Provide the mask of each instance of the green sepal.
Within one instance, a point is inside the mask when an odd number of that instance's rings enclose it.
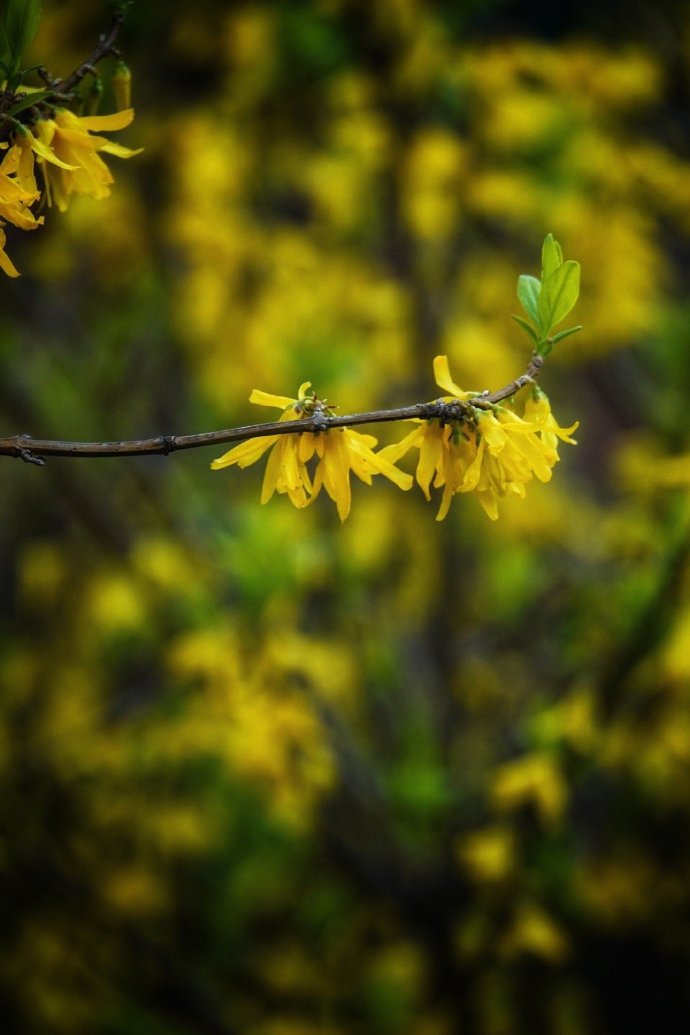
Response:
[[[542,285],[538,279],[529,275],[519,275],[517,283],[517,296],[524,310],[534,323],[539,325],[538,304]]]
[[[571,328],[564,330],[549,338],[550,343],[553,345],[567,337],[581,330],[582,330],[582,325],[578,325]]]
[[[531,338],[536,345],[539,340],[539,336],[537,332],[531,324],[527,320],[520,316],[513,314],[512,319],[516,321],[526,332]]]
[[[29,94],[10,108],[8,114],[13,116],[30,107],[43,101],[46,97],[51,96],[52,91],[48,90],[39,90]]]
[[[548,337],[552,328],[563,320],[573,308],[578,299],[580,286],[580,264],[573,260],[568,260],[554,270],[542,284],[537,302],[538,322],[544,336]]]

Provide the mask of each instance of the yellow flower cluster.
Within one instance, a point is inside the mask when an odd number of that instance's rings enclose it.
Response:
[[[92,131],[122,129],[130,124],[134,116],[132,108],[105,116],[79,116],[66,109],[57,109],[50,118],[41,118],[31,126],[16,130],[0,167],[0,268],[11,277],[19,276],[18,272],[4,250],[6,238],[3,227],[8,222],[24,230],[34,229],[43,222],[43,217],[36,218],[30,207],[42,201],[42,191],[49,206],[56,205],[62,212],[67,209],[72,194],[84,194],[99,199],[107,197],[113,178],[99,152],[127,158],[139,153],[111,142],[105,137],[92,135]],[[36,180],[36,165],[40,173],[42,190]]]
[[[431,486],[444,489],[437,520],[446,518],[454,494],[475,491],[484,510],[492,520],[498,518],[497,500],[512,493],[524,498],[526,485],[535,475],[542,483],[550,480],[553,467],[558,460],[558,440],[575,443],[571,436],[579,424],[564,429],[557,425],[545,395],[537,389],[526,403],[523,418],[503,407],[482,408],[470,406],[474,393],[461,390],[452,380],[446,356],[437,356],[433,362],[437,384],[451,393],[440,401],[470,403],[467,421],[424,420],[400,442],[373,453],[377,438],[345,428],[330,428],[320,433],[309,432],[252,438],[236,446],[210,465],[215,470],[236,464],[243,468],[253,464],[271,449],[264,477],[261,502],[266,504],[276,491],[287,496],[298,509],[311,504],[323,487],[336,504],[342,522],[348,515],[351,507],[350,470],[369,485],[374,474],[382,474],[402,489],[410,489],[413,480],[394,465],[413,446],[421,451],[415,477],[428,500]],[[283,410],[280,421],[294,421],[332,412],[310,391],[310,381],[300,387],[297,400],[254,390],[249,400],[257,405],[276,406]],[[319,458],[313,478],[306,464],[314,457]]]
[[[286,494],[295,507],[302,508],[310,504],[319,494],[322,486],[336,504],[341,521],[347,518],[351,505],[350,471],[367,484],[371,484],[373,474],[382,474],[403,489],[410,489],[412,478],[372,451],[377,442],[375,437],[344,428],[332,428],[320,434],[310,433],[276,435],[251,439],[236,446],[211,464],[213,470],[235,465],[246,467],[257,461],[271,448],[262,487],[261,502],[267,503],[275,492]],[[312,383],[306,382],[300,386],[297,399],[275,395],[258,390],[251,392],[250,401],[258,405],[275,406],[283,410],[280,421],[290,421],[312,416],[320,404],[314,393],[308,393]],[[318,459],[314,477],[310,476],[307,464],[315,455]]]
[[[461,426],[433,421],[426,421],[397,444],[384,448],[380,454],[393,464],[414,446],[420,450],[416,479],[428,500],[430,486],[444,489],[436,520],[444,520],[454,494],[474,491],[488,516],[494,521],[498,516],[497,500],[512,493],[524,498],[526,485],[535,475],[542,483],[550,480],[553,467],[558,460],[558,439],[574,444],[571,436],[578,426],[577,422],[567,429],[560,428],[553,417],[547,397],[539,391],[527,401],[522,419],[511,410],[497,406],[489,410],[474,408],[475,423]],[[452,380],[446,356],[437,356],[433,362],[437,384],[449,393],[443,402],[470,401],[473,393],[461,390]]]

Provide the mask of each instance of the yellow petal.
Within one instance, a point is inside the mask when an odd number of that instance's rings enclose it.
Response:
[[[328,435],[324,450],[323,458],[319,466],[323,468],[323,484],[330,497],[335,502],[341,522],[347,518],[351,505],[351,492],[349,478],[349,470],[342,435],[336,430]]]
[[[580,421],[577,421],[568,428],[562,428],[557,426],[554,421],[554,426],[549,426],[548,429],[551,433],[557,436],[561,440],[571,444],[577,444],[577,441],[571,437],[572,433],[578,429]]]
[[[99,115],[82,117],[72,116],[77,119],[80,126],[87,131],[116,130],[122,129],[130,125],[134,117],[134,110],[130,108],[108,115]],[[64,114],[61,110],[60,115]]]
[[[56,156],[52,149],[35,136],[31,135],[31,149],[42,159],[65,169],[74,170],[78,166],[69,164],[63,161]]]
[[[9,258],[4,251],[6,236],[4,232],[0,228],[0,268],[9,276],[13,278],[17,277],[20,275]]]
[[[479,429],[483,438],[487,443],[489,449],[493,455],[499,454],[506,444],[507,438],[507,433],[504,426],[497,420],[493,414],[481,415],[479,421]]]
[[[481,470],[482,462],[485,450],[485,439],[482,439],[477,449],[477,455],[467,469],[459,489],[462,492],[473,491],[478,486]]]
[[[378,454],[372,454],[373,460],[367,457],[367,462],[375,466],[376,472],[383,475],[403,490],[406,491],[412,487],[413,479],[411,475],[401,471]]]
[[[211,462],[211,469],[218,470],[236,464],[244,468],[260,459],[269,448],[278,441],[278,436],[268,436],[264,438],[253,438],[239,444],[220,457]]]
[[[143,152],[144,148],[131,149],[117,143],[110,141],[106,141],[99,149],[99,151],[121,158],[129,158],[137,155]]]
[[[252,404],[277,407],[281,409],[294,405],[295,399],[283,396],[276,395],[262,391],[258,389],[254,389],[250,395],[249,400]]]
[[[441,504],[438,512],[436,516],[436,521],[441,521],[445,519],[449,511],[453,493],[450,485],[446,485],[442,498]]]
[[[481,490],[477,492],[477,497],[481,505],[490,519],[493,520],[497,520],[498,516],[497,499],[495,492],[491,490]]]
[[[310,460],[314,453],[315,449],[315,435],[307,432],[300,435],[300,439],[298,452],[300,461],[304,463]]]
[[[437,384],[451,395],[462,400],[465,400],[471,397],[472,393],[461,389],[453,380],[450,374],[448,360],[445,355],[439,355],[434,358],[433,364],[435,379]]]
[[[444,435],[447,442],[446,429],[441,429],[438,425],[429,423],[425,429],[424,435],[420,443],[420,453],[416,473],[416,479],[427,500],[430,500],[429,486],[434,472],[440,469],[441,456],[444,445]]]
[[[385,446],[379,451],[377,455],[384,458],[389,462],[394,463],[409,451],[414,446],[419,446],[424,434],[424,427],[419,426],[414,429],[399,442]]]

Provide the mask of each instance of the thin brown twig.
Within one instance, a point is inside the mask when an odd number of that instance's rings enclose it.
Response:
[[[525,372],[507,385],[493,392],[485,392],[473,397],[468,402],[439,400],[390,409],[383,409],[347,415],[331,416],[317,409],[312,415],[295,421],[269,422],[211,432],[183,435],[161,435],[139,440],[88,442],[35,439],[25,434],[0,438],[0,455],[19,458],[29,463],[41,465],[45,456],[80,457],[112,457],[138,455],[164,455],[183,450],[242,441],[253,438],[287,434],[320,433],[332,428],[415,419],[438,419],[444,422],[470,422],[475,409],[489,409],[534,381],[539,374],[543,361],[541,356],[534,354]]]
[[[117,10],[114,15],[109,30],[101,36],[98,44],[87,58],[66,78],[51,85],[51,89],[56,94],[69,94],[81,81],[87,74],[92,73],[95,65],[106,57],[116,52],[115,43],[122,27],[125,16],[123,10]]]

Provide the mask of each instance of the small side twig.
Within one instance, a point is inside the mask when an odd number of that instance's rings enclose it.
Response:
[[[51,87],[54,93],[64,95],[71,93],[87,74],[94,74],[94,66],[106,57],[112,55],[118,56],[119,52],[115,44],[124,22],[125,16],[123,10],[118,10],[113,16],[109,30],[100,37],[99,42],[90,55],[67,77],[52,84]]]

